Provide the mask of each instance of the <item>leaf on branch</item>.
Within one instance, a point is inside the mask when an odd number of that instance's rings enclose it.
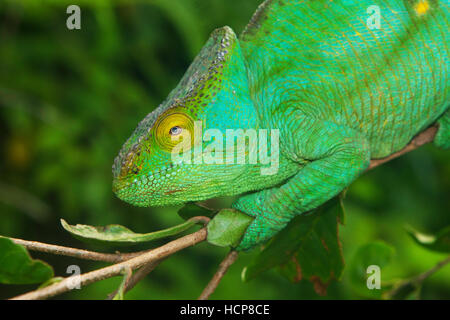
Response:
[[[224,247],[236,247],[240,242],[248,226],[250,225],[254,218],[234,209],[221,209],[216,215],[207,225],[207,241],[214,245]]]
[[[39,289],[41,289],[47,287],[56,283],[58,283],[64,280],[64,278],[62,277],[53,277],[41,284],[38,288]]]
[[[301,215],[292,220],[281,232],[276,235],[252,262],[252,263],[243,270],[242,277],[243,281],[247,281],[272,268],[276,267],[280,273],[293,283],[306,279],[313,283],[315,291],[321,295],[325,295],[327,287],[331,280],[340,279],[344,266],[344,262],[338,234],[339,222],[344,220],[344,212],[340,195],[328,202],[307,215]]]
[[[191,202],[186,204],[180,209],[177,212],[179,216],[185,220],[189,220],[191,218],[199,216],[205,216],[212,219],[215,214],[216,214],[217,210],[213,210],[205,207],[201,205],[194,203]]]
[[[356,292],[362,296],[373,298],[380,298],[384,289],[388,289],[388,286],[381,286],[382,278],[381,280],[382,268],[388,265],[395,253],[395,251],[393,247],[381,241],[376,241],[362,246],[358,249],[349,266],[349,276],[352,287]],[[378,279],[381,288],[372,287]],[[378,272],[379,270],[379,274],[375,274]]]
[[[410,227],[407,227],[407,231],[408,233],[416,243],[429,250],[439,252],[450,253],[450,226],[447,226],[439,231],[436,235],[423,234],[415,230]]]
[[[53,277],[54,273],[52,267],[43,261],[32,259],[26,249],[22,246],[13,242],[11,239],[0,237],[0,283],[9,284],[32,284],[44,282]]]
[[[69,225],[65,220],[61,219],[61,223],[64,229],[69,232],[76,238],[82,241],[99,244],[120,245],[132,245],[144,242],[147,242],[175,235],[181,233],[199,223],[200,221],[194,218],[191,218],[183,223],[169,228],[149,233],[142,234],[140,233],[135,233],[129,229],[123,226],[115,224],[102,227],[103,226],[93,226],[77,224],[78,225]]]

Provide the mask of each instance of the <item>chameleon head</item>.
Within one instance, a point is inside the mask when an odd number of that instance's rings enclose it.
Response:
[[[215,164],[207,165],[203,162],[196,162],[192,158],[195,148],[193,138],[198,133],[194,132],[195,123],[200,123],[204,129],[213,128],[224,131],[229,128],[246,128],[255,126],[253,106],[249,97],[247,78],[238,40],[231,28],[225,27],[214,31],[177,86],[160,106],[141,121],[116,158],[113,167],[113,191],[123,200],[138,206],[160,206],[200,200],[222,195],[231,195],[246,191],[246,184],[240,180],[248,170],[244,165]],[[189,153],[190,162],[175,163],[173,159],[174,149],[178,144],[188,142],[193,147],[182,150]]]

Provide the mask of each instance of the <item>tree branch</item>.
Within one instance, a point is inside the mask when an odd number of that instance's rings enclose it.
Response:
[[[414,282],[418,284],[420,284],[426,279],[433,274],[442,268],[446,265],[450,263],[450,256],[447,257],[447,258],[442,261],[441,261],[432,268],[427,271],[424,272],[413,279]]]
[[[144,278],[158,266],[164,259],[160,259],[162,260],[153,261],[143,266],[134,273],[124,287],[124,293],[128,292],[129,291],[134,288],[137,284],[139,282]],[[119,289],[115,290],[115,291],[108,295],[107,300],[109,300],[113,299],[116,294],[118,293]]]
[[[198,300],[207,300],[209,297],[215,290],[223,277],[226,273],[228,269],[236,260],[238,256],[238,252],[234,250],[232,250],[225,258],[221,263],[217,271],[213,277],[203,291],[199,297]]]
[[[30,250],[35,251],[49,253],[53,254],[73,257],[86,260],[99,261],[105,262],[114,263],[125,261],[140,255],[150,250],[147,250],[139,252],[127,253],[123,253],[117,252],[113,254],[95,252],[79,249],[49,244],[33,241],[31,241],[7,237],[17,244],[21,245]]]
[[[443,260],[438,263],[430,269],[410,279],[402,281],[399,286],[389,292],[385,297],[389,299],[395,298],[401,292],[406,288],[411,287],[415,288],[417,290],[422,284],[425,280],[433,274],[438,271],[446,265],[450,263],[450,255]],[[418,296],[420,291],[417,291]]]
[[[120,275],[123,270],[128,268],[134,270],[153,261],[160,260],[176,252],[206,240],[207,234],[206,228],[203,228],[196,232],[170,242],[162,246],[142,254],[129,260],[107,267],[84,274],[79,276],[79,284],[83,286],[102,280],[119,275]],[[50,298],[56,295],[64,293],[73,289],[73,283],[74,279],[71,276],[58,283],[15,297],[11,300],[33,300]]]

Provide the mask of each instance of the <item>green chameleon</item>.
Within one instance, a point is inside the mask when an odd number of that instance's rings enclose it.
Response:
[[[439,147],[450,148],[449,71],[449,0],[268,0],[262,3],[239,38],[228,26],[214,31],[177,86],[160,106],[144,118],[122,148],[113,165],[113,189],[119,198],[137,206],[155,206],[174,205],[222,196],[240,195],[232,207],[254,217],[236,250],[246,250],[264,242],[283,229],[294,216],[310,211],[338,194],[367,169],[371,159],[383,158],[405,147],[413,137],[431,125],[439,125],[434,142]],[[242,129],[246,140],[246,130],[277,130],[279,142],[270,140],[266,147],[279,152],[277,171],[272,174],[262,174],[263,162],[245,163],[218,160],[212,164],[193,160],[200,156],[220,156],[221,152],[227,152],[227,157],[249,156],[250,152],[235,147],[234,142],[219,150],[221,140],[210,137],[194,140],[196,124],[200,123],[203,131],[225,132],[229,129]],[[173,160],[174,147],[185,146],[182,153],[190,161],[178,162]]]

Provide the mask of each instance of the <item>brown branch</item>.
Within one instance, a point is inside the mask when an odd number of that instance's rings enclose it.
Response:
[[[441,261],[434,266],[434,267],[429,270],[424,272],[413,279],[414,282],[420,284],[426,279],[433,274],[442,268],[446,265],[450,263],[450,256],[447,257],[447,258],[442,261]]]
[[[198,300],[207,300],[209,297],[215,290],[223,277],[226,273],[228,269],[236,260],[238,256],[238,252],[234,250],[232,250],[225,258],[221,263],[217,271],[213,277],[203,291],[199,297]]]
[[[164,259],[156,261],[153,261],[143,266],[134,273],[124,287],[124,293],[128,292],[129,291],[134,288],[137,284],[139,282],[144,278],[158,266]],[[116,295],[118,293],[119,289],[116,290],[107,296],[107,300],[109,300],[113,299]]]
[[[138,270],[136,272],[130,280],[125,289],[125,292],[127,292],[133,288],[134,288],[136,284],[144,278],[158,266],[164,259],[160,259],[162,260],[155,261],[143,266]]]
[[[127,253],[123,253],[117,252],[113,254],[105,253],[94,252],[85,250],[49,244],[39,242],[13,238],[8,238],[17,244],[21,245],[30,250],[58,255],[68,256],[87,260],[107,262],[111,263],[115,263],[125,261],[140,255],[144,253],[150,251],[148,250],[139,252]]]
[[[113,277],[121,274],[123,270],[128,268],[134,270],[151,262],[160,260],[176,252],[206,240],[207,234],[206,228],[203,228],[198,231],[175,240],[155,249],[151,250],[129,260],[110,266],[84,274],[79,276],[79,284],[83,286],[98,281]],[[69,291],[73,289],[73,277],[69,277],[57,283],[13,298],[13,300],[33,300],[49,298]]]
[[[124,287],[124,294],[134,288],[137,284],[138,283],[150,273],[165,259],[163,257],[163,259],[155,261],[151,261],[151,262],[143,266],[135,272],[129,280]],[[206,225],[209,221],[210,220],[208,217],[202,216],[191,218],[197,221],[202,222]],[[116,295],[118,293],[119,289],[115,290],[115,291],[108,295],[107,300],[109,300],[113,299]]]
[[[434,266],[430,269],[410,279],[402,281],[397,287],[389,292],[385,297],[386,298],[391,299],[396,296],[402,291],[406,288],[411,287],[418,289],[426,279],[438,271],[445,266],[450,263],[450,255],[443,260],[439,262]]]
[[[408,145],[401,150],[386,157],[381,159],[375,159],[371,160],[370,164],[367,170],[370,170],[378,166],[396,158],[404,154],[414,150],[423,145],[427,143],[432,142],[436,134],[438,128],[436,125],[430,127],[419,134],[414,138],[411,141]]]
[[[133,273],[133,271],[128,265],[126,268],[125,266],[121,273],[123,276],[122,282],[121,283],[119,287],[116,291],[116,294],[110,299],[112,300],[116,299],[119,300],[123,300],[123,297],[125,293],[125,290],[127,286],[128,285]]]

